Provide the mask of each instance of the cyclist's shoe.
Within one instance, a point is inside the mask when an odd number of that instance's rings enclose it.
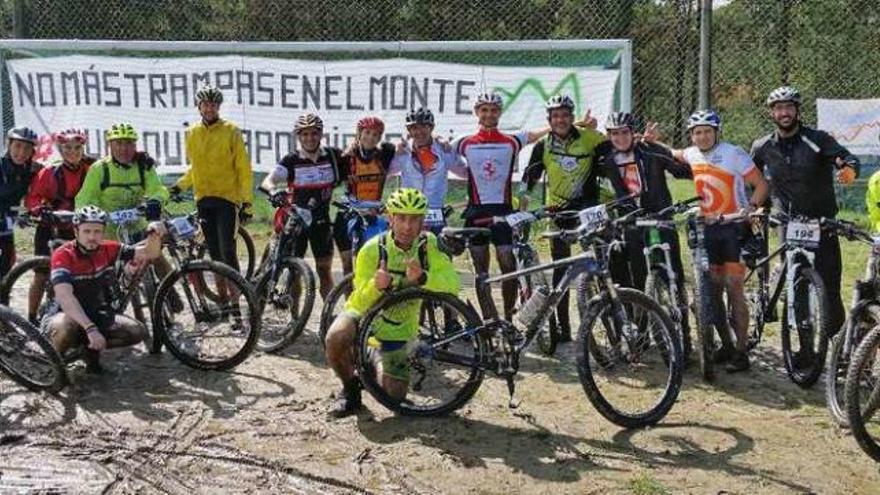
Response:
[[[731,362],[736,355],[736,350],[731,347],[722,345],[713,352],[712,359],[713,363],[717,364],[721,364]]]
[[[356,413],[363,408],[361,393],[361,387],[359,382],[356,380],[345,384],[342,391],[329,411],[329,416],[336,418],[342,418]]]
[[[104,371],[104,369],[100,363],[100,352],[91,349],[87,349],[83,354],[83,358],[86,364],[86,372],[90,374],[102,374]]]
[[[734,354],[732,358],[725,368],[728,373],[735,373],[739,372],[746,371],[750,368],[750,362],[747,353],[739,351],[734,351]]]
[[[815,360],[816,356],[815,352],[811,349],[804,349],[794,353],[792,357],[792,363],[795,369],[804,369],[812,367]]]

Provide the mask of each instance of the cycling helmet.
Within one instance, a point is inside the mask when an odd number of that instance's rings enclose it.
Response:
[[[575,108],[575,103],[569,96],[565,95],[554,95],[546,102],[545,107],[548,113],[554,109],[565,108],[569,109],[573,113]]]
[[[196,102],[197,104],[203,101],[206,101],[219,104],[223,103],[223,93],[217,88],[209,84],[206,84],[199,89],[196,93]]]
[[[784,102],[793,102],[794,104],[799,106],[801,103],[801,96],[798,90],[789,86],[783,86],[773,90],[769,95],[767,99],[767,105],[772,107],[775,103]]]
[[[76,129],[68,129],[54,134],[53,137],[55,144],[61,145],[72,142],[75,142],[81,144],[85,144],[87,140],[86,134],[82,130]]]
[[[422,108],[410,110],[406,116],[406,126],[416,125],[421,124],[433,126],[435,125],[434,115],[428,108],[420,107]]]
[[[112,125],[106,132],[106,139],[108,142],[116,140],[132,140],[136,141],[138,138],[138,134],[132,125],[128,123],[118,123]]]
[[[11,129],[7,132],[7,138],[10,140],[15,140],[27,142],[36,145],[38,140],[38,135],[34,131],[27,127],[21,126],[19,127],[15,127]]]
[[[319,116],[313,113],[307,113],[298,117],[295,127],[295,133],[299,134],[303,129],[314,128],[321,132],[323,131],[323,121]]]
[[[73,220],[74,224],[78,225],[86,223],[98,223],[106,226],[109,217],[105,211],[98,207],[93,205],[87,205],[76,211]]]
[[[721,120],[718,114],[711,110],[700,110],[693,113],[688,120],[687,130],[689,131],[698,126],[710,126],[719,131],[721,127]]]
[[[419,190],[412,188],[401,188],[391,194],[386,203],[386,211],[390,213],[399,214],[409,214],[422,215],[426,214],[428,208],[426,196]]]
[[[496,105],[499,109],[503,107],[503,101],[500,95],[494,92],[485,92],[477,95],[477,96],[474,102],[474,108],[475,110],[484,105]]]
[[[608,115],[605,126],[605,130],[612,130],[626,128],[633,130],[635,125],[635,121],[634,116],[630,113],[617,111],[619,112],[613,112]]]
[[[358,134],[364,129],[372,129],[378,131],[381,135],[384,131],[385,125],[381,118],[377,116],[366,116],[358,120],[356,126],[356,131]]]

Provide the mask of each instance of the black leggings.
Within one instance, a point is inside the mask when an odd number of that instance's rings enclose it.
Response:
[[[210,256],[215,261],[222,262],[235,269],[240,270],[236,250],[236,237],[238,222],[238,209],[234,203],[220,198],[212,197],[201,198],[197,203],[198,215],[202,223],[202,227]]]

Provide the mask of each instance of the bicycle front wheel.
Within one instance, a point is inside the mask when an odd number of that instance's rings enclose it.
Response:
[[[160,308],[168,308],[175,291],[184,301],[180,312],[166,311],[167,318],[153,318],[154,338],[160,338],[162,342],[175,357],[190,367],[207,370],[228,370],[243,362],[253,350],[259,338],[260,328],[260,315],[256,297],[250,286],[238,272],[224,264],[205,260],[190,261],[166,276],[160,284],[153,306],[153,314],[161,314]],[[189,283],[192,275],[217,288],[221,301],[211,302],[202,291],[194,290]]]
[[[839,332],[832,341],[826,378],[826,402],[830,413],[835,422],[842,427],[848,427],[847,414],[845,408],[845,397],[844,393],[846,376],[852,354],[862,340],[875,326],[880,325],[880,305],[872,303],[850,314],[849,319],[843,328],[847,328],[852,325],[851,341],[848,354],[844,346],[847,335],[846,331]]]
[[[712,283],[707,273],[697,266],[695,270],[695,276],[692,299],[696,306],[693,312],[695,319],[695,325],[698,342],[694,347],[696,351],[701,374],[704,380],[708,382],[714,381],[715,375],[714,363],[715,341],[715,329],[713,313],[713,306],[715,302],[712,297]]]
[[[47,391],[53,393],[62,389],[68,382],[65,364],[47,339],[35,327],[19,314],[5,306],[0,306],[0,370],[4,371],[9,377],[21,385],[33,391]]]
[[[863,339],[853,354],[852,359],[847,371],[845,383],[845,403],[848,423],[853,434],[861,448],[876,461],[880,462],[880,395],[880,346],[880,326],[875,326]]]
[[[824,283],[818,273],[813,268],[803,268],[798,270],[793,281],[794,299],[793,318],[789,316],[788,301],[784,303],[781,337],[782,350],[785,368],[793,382],[804,388],[812,386],[819,378],[823,369],[827,351],[829,330],[828,307]]]
[[[666,309],[672,320],[681,342],[685,351],[685,358],[687,358],[687,353],[692,347],[690,338],[685,321],[687,317],[686,307],[677,294],[673,294],[670,285],[666,271],[660,267],[653,267],[650,271],[645,283],[645,294],[655,301],[659,303],[662,308]]]
[[[671,319],[659,305],[641,292],[631,289],[618,289],[616,299],[607,294],[592,301],[579,329],[577,344],[578,377],[589,400],[606,419],[624,428],[640,428],[655,424],[664,418],[677,399],[682,383],[682,347]],[[593,360],[591,346],[598,346],[603,361]]]
[[[301,334],[311,314],[315,299],[315,275],[311,268],[301,259],[293,257],[287,257],[280,262],[275,271],[274,276],[270,269],[265,272],[256,288],[256,292],[263,322],[258,348],[265,352],[274,352],[282,349],[297,339]]]
[[[386,408],[403,415],[426,416],[445,415],[459,408],[469,401],[482,383],[483,367],[488,355],[488,344],[479,332],[473,332],[481,323],[480,318],[472,308],[452,295],[431,292],[420,289],[407,289],[387,295],[369,311],[361,321],[356,338],[356,360],[360,379],[367,391]],[[418,333],[404,344],[393,350],[379,339],[379,332],[388,328],[388,320],[394,320],[398,313],[418,315],[423,306],[432,313],[418,324]]]

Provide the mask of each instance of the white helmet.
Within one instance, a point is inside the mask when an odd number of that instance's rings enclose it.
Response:
[[[494,92],[485,92],[477,95],[477,96],[474,102],[474,108],[475,110],[484,105],[496,105],[500,110],[503,106],[503,102],[502,97],[498,94]]]
[[[787,86],[783,86],[773,90],[769,95],[767,99],[767,105],[772,107],[775,103],[784,102],[793,102],[794,104],[799,106],[801,103],[801,96],[798,90],[793,87]]]

